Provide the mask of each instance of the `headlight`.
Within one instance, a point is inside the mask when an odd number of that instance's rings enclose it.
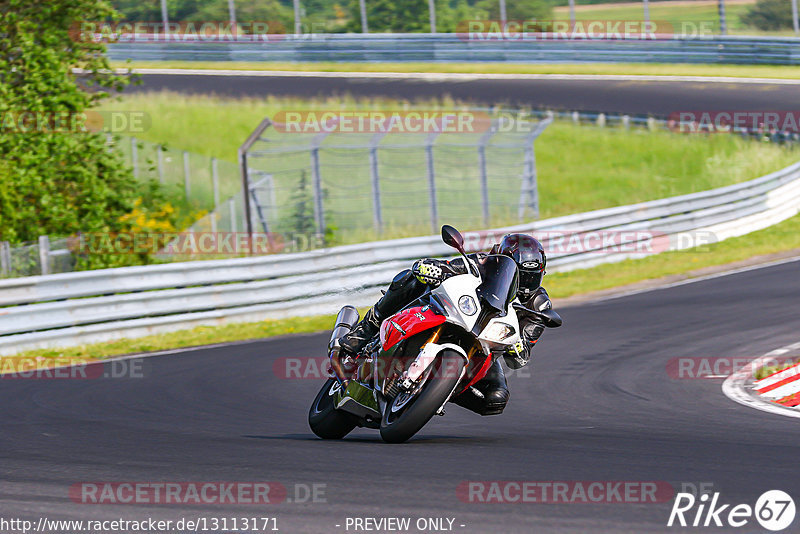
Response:
[[[508,324],[500,322],[496,322],[489,325],[480,336],[493,341],[500,342],[509,337],[513,336],[516,332],[515,328]]]
[[[473,298],[468,295],[464,295],[459,299],[458,304],[460,311],[466,315],[470,316],[475,314],[477,311],[477,306]]]

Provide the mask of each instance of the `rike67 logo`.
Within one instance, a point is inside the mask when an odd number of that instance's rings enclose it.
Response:
[[[773,531],[782,531],[791,525],[795,517],[795,504],[792,498],[786,492],[779,490],[770,490],[760,496],[753,507],[748,504],[741,504],[733,505],[719,503],[720,493],[716,492],[711,495],[703,494],[697,497],[690,493],[677,493],[668,521],[667,526],[698,527],[721,527],[725,526],[739,528],[748,525],[752,527],[751,520],[755,519],[762,528]]]

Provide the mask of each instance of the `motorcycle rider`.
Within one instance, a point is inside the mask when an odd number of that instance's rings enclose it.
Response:
[[[434,288],[449,277],[468,272],[463,257],[452,260],[423,259],[415,262],[410,270],[404,270],[394,277],[386,292],[349,333],[339,339],[340,350],[331,352],[331,366],[341,381],[346,381],[342,360],[348,356],[355,360],[368,341],[378,332],[381,322],[399,311],[423,294],[427,287]],[[504,236],[499,244],[494,245],[489,254],[501,254],[511,257],[517,264],[520,276],[517,297],[520,303],[528,308],[541,311],[552,307],[548,294],[541,284],[546,265],[546,255],[540,242],[528,234],[509,234]],[[484,378],[466,391],[450,400],[455,403],[482,415],[502,414],[510,395],[501,363],[496,359]],[[544,330],[544,324],[526,317],[520,317],[520,324],[522,340],[504,354],[503,358],[510,369],[518,369],[526,365],[530,359],[533,348]],[[484,252],[468,255],[480,265],[487,256]]]

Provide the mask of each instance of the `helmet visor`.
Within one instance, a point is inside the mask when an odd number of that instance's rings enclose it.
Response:
[[[520,290],[523,292],[530,292],[534,291],[540,287],[542,282],[544,271],[542,270],[530,270],[520,269]]]

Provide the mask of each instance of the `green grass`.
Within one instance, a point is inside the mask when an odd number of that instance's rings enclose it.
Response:
[[[765,255],[789,250],[800,249],[800,214],[771,227],[743,236],[708,245],[680,251],[667,252],[640,259],[602,265],[594,268],[563,273],[556,273],[546,276],[545,284],[553,298],[564,297],[613,288],[645,280],[656,279],[713,266],[723,265],[757,256]]]
[[[760,380],[766,377],[779,371],[783,370],[796,364],[800,362],[800,360],[796,360],[794,361],[786,362],[779,365],[764,366],[757,369],[753,375],[755,380]]]
[[[690,272],[705,267],[723,265],[755,256],[800,248],[800,216],[796,216],[770,228],[703,247],[654,255],[644,259],[632,260],[585,269],[546,275],[544,283],[552,297],[557,309],[559,298],[601,290],[641,281]],[[234,341],[265,338],[285,334],[319,332],[329,330],[335,317],[331,315],[206,327],[133,339],[62,349],[46,349],[31,351],[7,358],[21,363],[34,361],[41,366],[50,361],[101,359],[117,355],[195,346]],[[319,356],[323,355],[321,346]]]
[[[580,125],[557,121],[535,142],[542,217],[551,217],[700,191],[743,181],[780,169],[796,161],[800,153],[795,149],[748,141],[726,134],[706,136],[680,135],[669,132]],[[279,110],[378,109],[455,109],[459,105],[449,100],[413,104],[398,101],[308,100],[270,98],[233,100],[211,97],[163,93],[125,96],[121,101],[105,104],[108,109],[146,111],[153,119],[151,128],[137,137],[235,163],[238,146],[265,116],[274,116]],[[475,196],[467,193],[477,190],[477,157],[474,150],[457,154],[445,147],[435,154],[437,173],[443,189],[449,187],[448,201],[455,206],[464,194],[463,203],[475,213],[481,212]],[[424,181],[424,151],[417,149],[408,155],[384,152],[382,163],[388,168],[381,175],[388,193],[392,187],[408,188],[407,175],[414,174],[416,182]],[[522,170],[521,152],[511,154],[498,149],[496,155],[489,149],[490,197],[501,194],[511,186],[501,183],[502,166],[509,165],[515,173]],[[335,185],[343,181],[350,188],[361,180],[365,191],[369,190],[367,167],[346,166],[339,170],[334,163],[324,168],[326,180]],[[418,212],[394,209],[408,220],[420,217],[424,225],[403,227],[398,221],[394,232],[385,237],[400,237],[430,232],[427,222],[427,207],[420,204]],[[329,200],[335,208],[363,213],[372,220],[368,205],[356,205],[345,189],[334,189]],[[257,163],[274,172],[308,164],[308,152]],[[456,220],[464,230],[483,226],[478,216],[470,222],[458,221],[461,212],[442,212],[442,219]],[[515,210],[508,208],[506,217],[498,216],[491,226],[517,222]],[[514,192],[494,197],[510,206],[516,199],[519,186],[512,184]],[[352,242],[375,237],[368,232],[352,232],[347,238]],[[296,181],[283,188],[293,192]]]
[[[697,1],[693,2],[653,2],[649,3],[650,20],[659,23],[667,23],[666,28],[679,34],[686,33],[692,34],[698,28],[708,29],[713,36],[719,33],[719,19],[717,2]],[[643,20],[643,8],[641,2],[614,4],[598,4],[579,6],[576,10],[576,20],[581,21],[597,20],[606,21],[639,21]],[[726,17],[729,34],[750,35],[760,34],[769,35],[793,35],[791,30],[783,32],[760,32],[746,25],[743,19],[747,11],[755,2],[749,0],[745,2],[726,2]],[[559,7],[554,10],[556,20],[569,20],[569,12],[567,7]],[[656,24],[658,29],[663,24]]]
[[[310,62],[299,63],[289,62],[238,62],[143,61],[129,63],[117,62],[113,65],[118,68],[220,69],[231,70],[341,72],[353,73],[364,72],[499,74],[565,74],[600,75],[680,76],[730,77],[753,78],[800,79],[800,69],[792,66],[762,65],[673,64],[613,63],[536,63],[526,64],[504,63],[449,63],[426,63],[420,62],[386,63]]]

